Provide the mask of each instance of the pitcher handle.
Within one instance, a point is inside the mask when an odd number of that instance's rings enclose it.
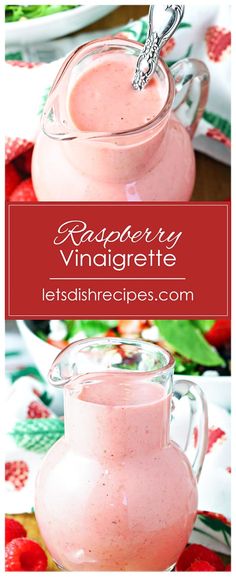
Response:
[[[198,481],[200,475],[207,448],[208,440],[208,415],[207,406],[204,393],[198,385],[191,381],[183,379],[175,381],[173,393],[173,403],[175,399],[178,401],[185,397],[188,399],[190,408],[190,416],[184,451],[190,462],[194,473]]]
[[[202,117],[208,98],[210,75],[207,67],[202,61],[192,58],[187,58],[179,61],[169,68],[174,79],[176,95],[175,97],[173,109],[176,115],[192,137],[193,137],[199,123]]]

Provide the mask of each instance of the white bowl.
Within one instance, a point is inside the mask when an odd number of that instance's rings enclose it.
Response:
[[[15,44],[19,44],[23,45],[46,41],[67,35],[71,33],[79,30],[100,19],[116,9],[116,5],[96,5],[82,6],[66,11],[38,18],[21,20],[17,22],[10,22],[5,24],[5,38],[7,46]]]
[[[58,348],[44,341],[29,329],[24,320],[18,320],[17,325],[29,351],[39,371],[47,382],[47,378],[48,372],[54,359],[60,352]],[[230,411],[231,403],[231,376],[210,376],[206,375],[198,376],[186,376],[182,377],[176,374],[175,380],[178,380],[182,378],[190,380],[199,384],[205,394],[207,402],[216,404],[225,409]],[[60,397],[62,394],[61,390],[55,389],[56,392]]]

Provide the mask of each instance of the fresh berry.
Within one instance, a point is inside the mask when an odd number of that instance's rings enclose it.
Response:
[[[208,572],[216,571],[215,567],[206,561],[202,561],[198,560],[191,564],[189,568],[188,567],[188,571],[193,572],[193,571]]]
[[[12,518],[5,518],[5,544],[7,544],[11,541],[17,538],[24,537],[26,537],[27,533],[25,529],[21,523],[16,520]]]
[[[225,567],[225,571],[230,572],[231,572],[231,564],[227,564]]]
[[[29,474],[29,470],[28,466],[25,461],[19,460],[20,461],[16,461],[6,462],[5,467],[5,480],[8,482],[12,483],[12,484],[16,490],[21,490],[25,485],[28,479]]]
[[[219,347],[225,343],[230,340],[231,334],[231,325],[230,320],[217,320],[208,332],[205,333],[205,339],[212,345],[216,347]]]
[[[33,187],[31,178],[22,181],[16,188],[10,198],[11,203],[12,202],[37,202],[37,200]]]
[[[9,199],[13,192],[19,184],[21,181],[21,177],[17,170],[12,162],[11,162],[6,165],[5,172],[5,195],[7,200]]]
[[[46,571],[47,567],[47,558],[45,552],[37,542],[30,540],[26,538],[17,538],[12,541],[6,546],[5,551],[5,571]]]
[[[192,544],[187,546],[181,555],[177,562],[175,570],[178,571],[188,571],[190,566],[197,561],[204,561],[208,563],[214,567],[216,571],[224,571],[224,565],[222,561],[219,556],[208,548],[202,545],[196,544]]]
[[[231,33],[227,30],[218,26],[210,26],[207,31],[205,38],[206,42],[207,52],[209,59],[215,62],[221,61],[226,53],[230,51],[231,43]]]
[[[45,407],[43,403],[36,401],[32,401],[29,405],[27,411],[27,417],[28,419],[41,418],[49,418],[51,415],[50,411]]]
[[[33,143],[30,142],[24,139],[18,138],[13,138],[7,137],[5,141],[5,162],[7,163],[15,159],[20,155],[33,146]]]
[[[32,158],[33,148],[31,148],[16,158],[15,163],[16,166],[19,171],[23,177],[24,178],[29,177],[31,174],[31,168]]]
[[[209,453],[212,449],[216,442],[220,441],[222,442],[226,437],[226,435],[224,431],[219,428],[210,428],[208,431],[208,442],[207,453]]]

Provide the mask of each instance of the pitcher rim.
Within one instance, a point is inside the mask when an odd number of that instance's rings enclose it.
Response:
[[[76,375],[72,375],[66,379],[61,379],[58,383],[53,377],[53,372],[60,361],[65,352],[77,346],[78,352],[79,352],[84,348],[101,344],[107,345],[111,346],[121,344],[139,347],[155,353],[160,352],[167,360],[166,364],[161,367],[148,370],[128,370],[129,373],[137,373],[150,376],[157,376],[161,374],[164,374],[173,369],[175,364],[175,359],[171,353],[159,345],[141,339],[137,339],[117,337],[94,337],[92,338],[80,339],[71,343],[58,353],[51,366],[48,373],[48,380],[50,384],[56,387],[63,387],[81,374],[88,374],[89,372],[84,371]],[[109,372],[109,370],[105,368],[103,372]]]
[[[167,95],[166,100],[163,106],[156,116],[148,122],[132,129],[115,132],[81,131],[75,127],[69,128],[67,133],[51,133],[46,129],[45,125],[52,106],[50,102],[57,88],[62,77],[76,55],[96,45],[101,48],[107,44],[116,47],[131,47],[143,49],[143,44],[135,40],[127,38],[120,38],[115,36],[113,37],[107,37],[92,40],[78,47],[69,54],[62,64],[52,85],[44,108],[41,121],[42,129],[45,135],[53,139],[63,140],[84,139],[82,138],[93,140],[104,138],[112,138],[130,136],[145,132],[158,126],[165,119],[169,112],[175,96],[175,83],[168,66],[161,57],[159,57],[157,67],[159,66],[164,72],[168,82]]]

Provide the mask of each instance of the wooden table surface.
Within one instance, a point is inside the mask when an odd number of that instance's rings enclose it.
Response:
[[[230,198],[230,190],[231,182],[230,167],[229,167],[202,154],[197,152],[196,154],[197,168],[196,182],[192,199],[197,201],[202,200],[214,201],[229,200]],[[125,6],[121,5],[113,12],[104,18],[85,29],[85,31],[92,31],[120,26],[127,24],[130,19],[136,20],[147,14],[148,10],[148,6],[140,5],[139,6],[133,5]]]

